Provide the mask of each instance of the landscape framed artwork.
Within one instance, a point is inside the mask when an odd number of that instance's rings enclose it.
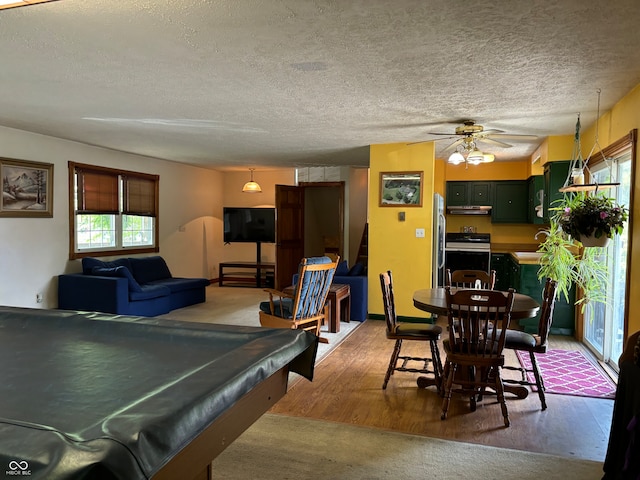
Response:
[[[0,176],[2,180],[2,201],[0,205],[0,217],[53,217],[53,164],[12,159],[0,158]]]
[[[422,201],[423,171],[406,171],[402,172],[380,172],[380,187],[379,206],[384,207],[422,207]]]

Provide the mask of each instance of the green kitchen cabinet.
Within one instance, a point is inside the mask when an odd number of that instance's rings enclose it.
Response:
[[[492,194],[493,196],[492,187],[492,182],[470,182],[469,191],[469,195],[470,205],[474,205],[483,206],[492,205]]]
[[[446,206],[464,206],[469,205],[468,194],[468,182],[462,181],[446,182]]]
[[[543,205],[544,207],[544,220],[547,224],[554,213],[551,209],[556,207],[555,201],[563,199],[564,194],[558,191],[566,182],[571,162],[572,161],[568,160],[566,161],[556,161],[546,163],[544,167],[544,180],[545,200]]]
[[[562,297],[556,299],[550,333],[558,335],[573,335],[575,330],[575,286],[570,290],[569,303]],[[514,261],[517,266],[516,271],[516,291],[534,298],[538,303],[542,303],[542,294],[544,287],[544,281],[537,278],[537,274],[539,266],[534,264],[519,264]],[[537,333],[538,329],[539,313],[536,317],[518,320],[521,329],[528,333]]]
[[[492,197],[492,182],[460,181],[450,181],[446,183],[446,202],[447,206],[470,206],[468,205],[481,206],[492,205],[491,201]]]
[[[546,197],[544,183],[544,175],[530,176],[527,182],[528,192],[528,223],[535,224],[545,224],[544,215],[544,202]]]
[[[516,181],[497,181],[493,182],[493,197],[491,219],[493,223],[528,223],[529,216],[528,203],[528,185],[526,180],[518,180]]]

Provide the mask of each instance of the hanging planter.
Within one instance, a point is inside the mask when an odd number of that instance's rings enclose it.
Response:
[[[566,195],[559,210],[557,218],[559,224],[564,232],[582,243],[585,247],[600,246],[605,246],[614,235],[622,233],[626,221],[628,217],[628,211],[625,207],[617,205],[613,199],[600,194],[591,195],[585,192],[579,192],[572,195]]]
[[[584,247],[605,247],[610,243],[610,238],[604,235],[600,237],[596,237],[595,235],[581,235],[578,240],[581,242]]]

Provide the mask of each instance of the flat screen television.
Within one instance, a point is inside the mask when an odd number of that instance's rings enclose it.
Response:
[[[259,242],[264,243],[275,243],[275,208],[226,207],[223,208],[224,230],[224,243],[236,242],[255,243]]]

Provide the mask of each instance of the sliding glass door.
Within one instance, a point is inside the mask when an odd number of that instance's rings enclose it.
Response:
[[[596,303],[586,306],[584,318],[584,341],[597,356],[617,370],[617,361],[622,352],[624,339],[625,298],[626,290],[628,242],[628,228],[625,228],[623,234],[614,237],[607,248],[606,252],[609,281],[609,287],[607,293],[608,303]],[[604,191],[605,195],[616,199],[617,203],[629,207],[630,203],[631,151],[629,150],[606,164],[602,162],[592,169],[592,178],[598,183],[604,183],[614,181],[620,181],[620,186]]]

